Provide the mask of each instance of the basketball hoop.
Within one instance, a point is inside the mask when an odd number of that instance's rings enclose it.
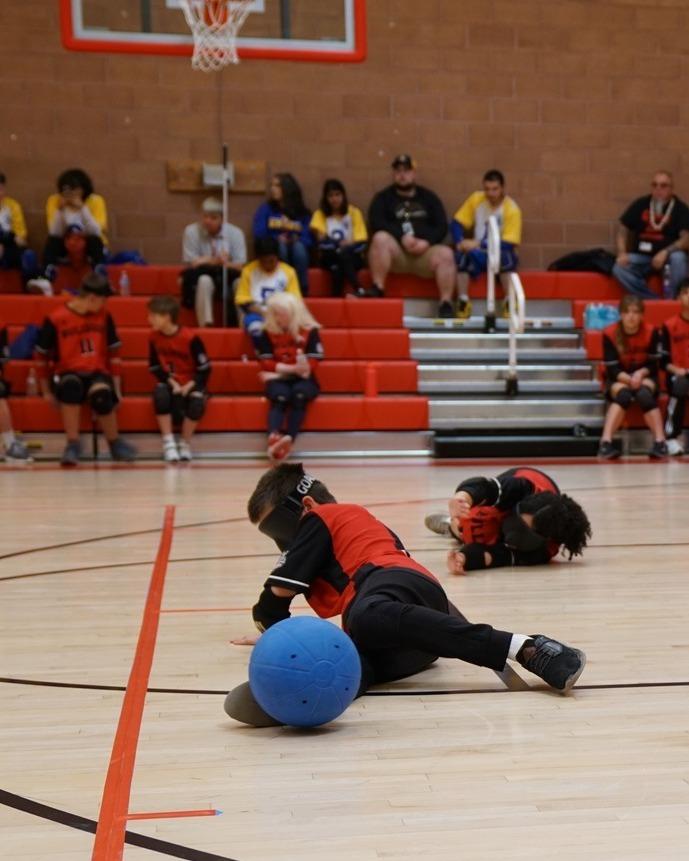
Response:
[[[253,0],[180,0],[181,7],[194,38],[194,52],[192,58],[192,67],[197,70],[208,72],[217,71],[231,63],[235,64],[239,62],[236,49],[236,37],[251,9]]]

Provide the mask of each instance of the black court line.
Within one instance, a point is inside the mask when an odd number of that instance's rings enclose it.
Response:
[[[383,697],[390,696],[396,697],[415,696],[436,696],[507,693],[538,692],[540,688],[530,688],[509,690],[508,688],[492,689],[487,688],[477,689],[464,689],[424,690],[399,690],[367,691],[363,696]],[[0,677],[0,683],[33,686],[61,688],[83,690],[124,691],[126,686],[61,682],[5,677]],[[602,690],[689,687],[689,681],[629,682],[583,685],[577,684],[573,690]],[[227,696],[228,690],[207,689],[159,688],[153,687],[146,689],[149,694],[157,693],[193,695]]]
[[[85,832],[95,834],[97,826],[97,821],[54,807],[50,806],[16,794],[0,789],[0,803],[16,810]],[[136,846],[175,858],[184,859],[188,861],[237,861],[228,857],[214,854],[140,834],[126,830],[125,835],[125,844]]]

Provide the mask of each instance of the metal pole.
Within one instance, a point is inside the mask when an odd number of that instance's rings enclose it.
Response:
[[[223,184],[222,193],[222,217],[221,236],[224,231],[224,227],[228,220],[228,186],[229,182],[228,169],[228,146],[224,142],[222,145]],[[226,265],[222,266],[222,315],[223,327],[227,327],[228,321],[228,270]]]
[[[291,5],[290,0],[280,0],[280,21],[281,39],[289,39],[292,37],[291,18]]]
[[[140,7],[141,29],[142,33],[152,33],[152,22],[151,5],[150,0],[140,0]]]

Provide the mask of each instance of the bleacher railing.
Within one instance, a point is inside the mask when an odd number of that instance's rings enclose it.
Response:
[[[517,335],[523,334],[525,326],[525,293],[519,276],[513,272],[500,275],[501,261],[501,244],[499,223],[496,216],[490,216],[488,223],[488,251],[486,313],[484,331],[493,333],[496,329],[495,296],[495,279],[500,276],[506,291],[508,326],[508,372],[506,380],[506,393],[509,397],[518,393],[517,344]]]

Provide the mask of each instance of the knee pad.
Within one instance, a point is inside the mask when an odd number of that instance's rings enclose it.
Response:
[[[169,386],[165,383],[158,383],[153,392],[153,402],[156,415],[167,415],[171,413],[172,407],[172,395]]]
[[[636,401],[642,411],[645,413],[656,408],[657,406],[657,402],[655,394],[646,386],[642,385],[636,392]]]
[[[185,417],[192,421],[199,421],[203,416],[205,412],[206,400],[205,393],[198,391],[192,391],[187,397],[185,403]]]
[[[689,394],[689,376],[683,375],[685,376],[674,377],[672,384],[672,390],[671,394],[675,397],[680,398],[686,398]]]
[[[111,387],[106,383],[98,383],[94,385],[88,394],[89,403],[92,409],[97,415],[102,416],[110,414],[116,406],[117,401],[114,393]]]
[[[634,399],[634,394],[630,388],[624,387],[612,399],[613,403],[617,404],[624,409],[627,410]]]
[[[57,399],[62,403],[70,405],[78,405],[83,402],[85,393],[83,381],[76,374],[65,374],[59,378],[55,391]]]

